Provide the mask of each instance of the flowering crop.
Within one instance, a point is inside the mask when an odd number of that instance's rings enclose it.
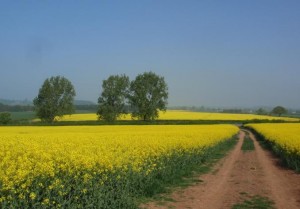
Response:
[[[274,151],[283,158],[284,161],[291,167],[299,171],[300,171],[300,123],[284,123],[280,124],[252,124],[246,125],[253,129],[260,135],[265,139],[270,142]]]
[[[131,196],[149,193],[151,189],[161,181],[169,179],[179,171],[183,170],[191,164],[201,162],[212,147],[230,138],[238,132],[238,128],[232,125],[210,125],[176,126],[171,125],[167,126],[72,126],[50,127],[0,127],[0,208],[84,208],[91,207],[106,208],[130,208],[134,204],[129,202]]]
[[[238,114],[218,113],[196,112],[189,111],[173,110],[168,110],[165,112],[160,112],[158,120],[223,120],[221,121],[230,120],[242,121],[245,120],[274,120],[295,121],[299,121],[299,119],[294,118],[280,117],[260,115],[248,114]],[[79,114],[67,115],[62,118],[58,118],[58,120],[63,121],[87,121],[85,120],[95,121],[98,119],[97,115],[92,113],[87,113],[89,114]],[[128,114],[121,116],[119,120],[131,120],[131,116]]]
[[[199,112],[186,111],[174,110],[169,110],[164,113],[165,112],[161,112],[160,117],[159,119],[166,120],[235,120],[239,121],[248,120],[277,120],[294,121],[298,121],[300,120],[295,118],[279,117],[262,115],[248,114],[240,114],[220,113]]]

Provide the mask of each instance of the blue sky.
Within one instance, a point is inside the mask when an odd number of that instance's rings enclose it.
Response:
[[[41,85],[47,77],[61,75],[69,79],[75,87],[78,99],[89,100],[96,102],[101,92],[101,82],[110,75],[126,73],[132,80],[136,75],[150,70],[166,78],[169,88],[169,105],[220,106],[226,107],[249,106],[268,106],[283,105],[287,107],[300,108],[300,1],[296,0],[257,0],[216,1],[212,0],[202,1],[151,0],[123,1],[18,1],[2,0],[0,4],[0,98],[13,99],[32,99],[36,96]]]

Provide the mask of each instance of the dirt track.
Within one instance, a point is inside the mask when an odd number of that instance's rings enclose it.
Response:
[[[263,197],[267,197],[275,202],[275,207],[279,209],[300,209],[300,174],[297,174],[293,171],[286,169],[279,165],[279,161],[268,151],[262,149],[251,133],[250,134],[251,139],[254,141],[255,151],[242,152],[241,148],[245,135],[245,131],[241,131],[239,137],[239,141],[233,150],[213,168],[216,171],[198,177],[204,182],[184,189],[175,191],[171,196],[175,201],[173,202],[166,202],[162,205],[154,202],[147,204],[145,208],[181,208],[204,209],[221,209],[230,208],[235,204],[242,201],[244,195],[246,194],[250,196],[259,195]]]

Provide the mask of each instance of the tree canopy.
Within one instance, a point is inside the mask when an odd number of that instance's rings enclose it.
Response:
[[[266,110],[262,108],[260,108],[256,110],[256,114],[260,115],[264,115],[268,114]]]
[[[98,100],[98,104],[99,104],[97,113],[99,117],[99,119],[102,119],[108,121],[113,121],[117,119],[120,115],[126,113],[125,108],[126,103],[126,99],[128,95],[128,90],[130,82],[128,76],[124,75],[111,75],[107,80],[103,80],[102,87],[102,91],[101,95]]]
[[[130,87],[130,91],[129,102],[132,108],[132,117],[136,117],[145,120],[153,120],[159,117],[159,110],[165,111],[167,103],[168,95],[168,88],[164,78],[159,76],[152,72],[147,72],[138,75],[135,80],[131,82]]]
[[[47,78],[44,82],[42,86],[39,90],[38,96],[33,100],[34,105],[37,116],[43,121],[49,122],[53,122],[57,116],[62,116],[65,114],[70,114],[74,112],[74,108],[73,104],[75,95],[76,95],[75,90],[72,84],[69,80],[64,77],[58,76],[54,76],[56,77]]]
[[[8,112],[0,112],[0,124],[8,124],[11,120],[11,114]]]
[[[276,114],[279,116],[281,116],[283,114],[287,113],[287,111],[284,107],[280,106],[277,106],[274,108],[273,109],[271,112],[271,113]]]

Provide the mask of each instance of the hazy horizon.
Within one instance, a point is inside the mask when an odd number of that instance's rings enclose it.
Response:
[[[0,47],[0,99],[32,100],[38,93],[39,88],[47,77],[59,75],[64,76],[72,82],[77,94],[76,99],[96,102],[101,92],[102,81],[110,75],[119,74],[127,74],[132,80],[138,74],[148,71],[152,71],[159,75],[164,76],[169,88],[169,106],[244,107],[281,105],[290,108],[300,108],[300,12],[300,1],[294,0],[283,1],[271,0],[261,1],[254,1],[62,1],[2,1],[0,9],[1,18]]]

